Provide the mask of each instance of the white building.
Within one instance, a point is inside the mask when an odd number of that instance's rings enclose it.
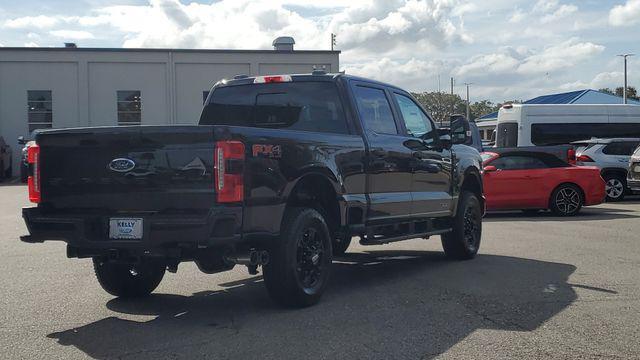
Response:
[[[13,148],[14,175],[18,174],[18,161],[21,147],[17,143],[17,136],[29,137],[31,131],[38,128],[57,128],[91,126],[107,126],[133,124],[153,125],[176,124],[194,124],[198,122],[204,98],[214,83],[223,78],[230,78],[237,74],[258,75],[289,73],[309,73],[315,68],[333,72],[339,71],[339,51],[293,51],[292,38],[278,38],[274,43],[274,50],[210,50],[164,49],[50,48],[18,48],[0,47],[0,134]]]

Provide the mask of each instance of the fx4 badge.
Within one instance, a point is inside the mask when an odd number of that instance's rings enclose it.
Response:
[[[282,154],[280,145],[258,144],[254,144],[252,147],[252,155],[255,157],[261,156],[271,158],[281,158]]]

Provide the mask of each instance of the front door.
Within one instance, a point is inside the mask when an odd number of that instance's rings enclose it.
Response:
[[[367,191],[369,199],[369,211],[367,215],[368,222],[384,222],[384,220],[411,216],[411,183],[412,177],[411,170],[412,152],[404,144],[405,137],[400,134],[398,123],[391,104],[390,94],[384,87],[364,82],[353,81],[351,84],[357,108],[369,146],[367,159]]]
[[[439,146],[437,129],[426,113],[408,94],[398,91],[393,91],[393,96],[399,114],[402,119],[403,130],[406,136],[405,144],[411,149],[412,155],[411,166],[413,175],[411,187],[412,201],[412,215],[416,217],[422,217],[445,216],[450,214],[451,205],[451,151],[443,149]]]

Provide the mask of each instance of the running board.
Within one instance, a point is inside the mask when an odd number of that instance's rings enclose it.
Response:
[[[420,233],[415,233],[398,236],[392,237],[387,237],[369,240],[367,237],[363,237],[360,241],[360,245],[379,245],[411,239],[418,238],[427,238],[430,236],[444,234],[452,231],[451,227],[446,229],[436,230],[428,232]]]

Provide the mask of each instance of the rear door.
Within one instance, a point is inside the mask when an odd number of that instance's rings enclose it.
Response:
[[[448,215],[451,204],[450,186],[451,182],[451,151],[442,149],[439,145],[436,127],[423,109],[407,94],[394,89],[393,95],[399,115],[402,119],[403,131],[405,135],[405,146],[410,148],[412,157],[411,161],[412,179],[411,189],[412,199],[412,216],[431,216]]]
[[[367,191],[370,203],[368,215],[368,220],[376,222],[394,218],[411,216],[411,188],[412,176],[411,171],[412,151],[404,145],[406,137],[401,135],[400,127],[392,106],[391,94],[382,86],[365,82],[353,81],[350,84],[353,93],[356,106],[369,145],[367,160]]]
[[[602,153],[606,155],[606,163],[604,167],[626,167],[630,160],[631,155],[639,144],[639,142],[631,141],[621,141],[619,142],[613,142],[603,147]]]

